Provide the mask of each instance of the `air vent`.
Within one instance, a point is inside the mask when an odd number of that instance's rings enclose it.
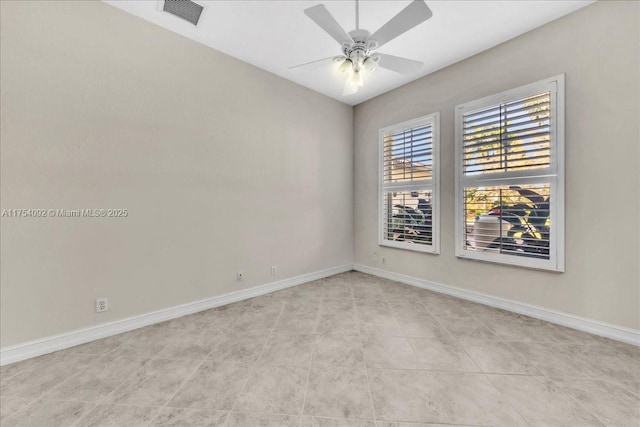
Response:
[[[197,25],[203,9],[203,7],[192,1],[188,0],[165,0],[163,10],[181,18],[195,25]]]

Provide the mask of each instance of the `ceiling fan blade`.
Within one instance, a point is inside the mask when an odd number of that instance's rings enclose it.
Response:
[[[400,35],[428,19],[432,16],[432,12],[423,0],[413,0],[410,4],[374,33],[370,38],[376,41],[378,48]]]
[[[400,57],[387,54],[379,53],[374,54],[379,57],[378,66],[400,73],[411,73],[416,72],[420,70],[423,64],[422,62]]]
[[[304,10],[304,13],[340,44],[347,43],[353,43],[352,39],[329,12],[323,4],[320,4]]]
[[[301,64],[287,68],[290,70],[293,70],[301,68],[301,67],[314,66],[316,67],[331,63],[332,62],[336,62],[336,56],[332,56],[332,57],[325,58]]]

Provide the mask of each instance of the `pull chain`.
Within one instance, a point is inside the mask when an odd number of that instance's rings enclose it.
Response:
[[[359,0],[355,0],[356,10],[356,30],[360,29],[359,28]]]

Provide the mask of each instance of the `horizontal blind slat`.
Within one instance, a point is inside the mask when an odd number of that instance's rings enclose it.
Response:
[[[388,183],[429,178],[432,176],[432,167],[433,155],[432,151],[433,139],[433,132],[431,124],[410,129],[394,132],[383,136],[383,182]]]
[[[515,187],[504,186],[484,187],[468,187],[463,190],[464,201],[463,210],[465,218],[463,232],[465,249],[480,252],[494,252],[512,256],[550,259],[550,240],[554,230],[549,216],[550,184],[537,184]],[[522,195],[517,189],[523,190]]]
[[[433,195],[430,190],[424,191],[385,191],[383,195],[382,216],[383,216],[382,227],[382,239],[388,241],[405,242],[424,245],[431,245],[433,236],[432,223],[432,212],[431,199]]]
[[[548,167],[550,165],[551,99],[549,91],[503,103],[463,115],[463,136],[462,159],[463,173],[468,174],[494,173],[502,171]]]
[[[493,125],[497,125],[506,120],[518,120],[525,117],[532,116],[548,116],[550,112],[550,103],[548,103],[538,105],[534,107],[530,106],[523,107],[519,109],[508,112],[506,112],[498,108],[490,115],[474,118],[473,119],[466,116],[463,126],[465,133],[467,129],[474,127],[488,127]],[[534,110],[538,108],[538,112]]]

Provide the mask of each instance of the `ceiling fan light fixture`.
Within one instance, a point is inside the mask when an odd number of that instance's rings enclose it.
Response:
[[[345,59],[339,67],[338,70],[344,73],[349,71],[353,69],[353,63],[351,59],[347,58],[348,59]]]
[[[366,57],[363,62],[362,64],[362,68],[368,72],[372,72],[376,67],[376,61],[370,57]]]

